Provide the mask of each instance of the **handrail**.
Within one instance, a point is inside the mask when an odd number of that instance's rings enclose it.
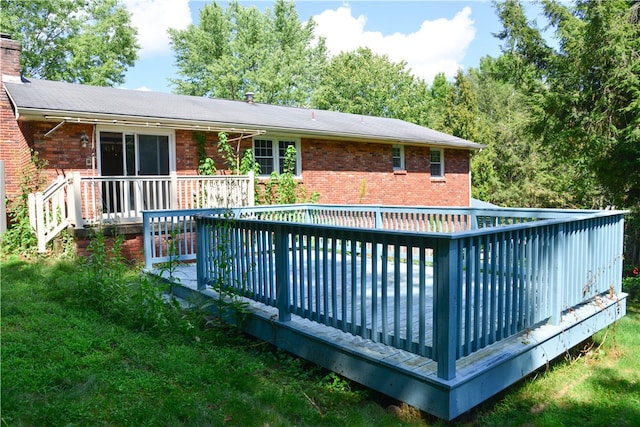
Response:
[[[172,173],[168,175],[150,176],[115,176],[85,177],[81,178],[83,207],[84,216],[89,223],[107,222],[118,223],[142,223],[142,211],[147,210],[194,209],[254,205],[254,175],[183,176]]]
[[[46,244],[56,236],[63,230],[73,223],[73,200],[68,204],[68,194],[72,178],[60,177],[42,192],[33,193],[28,195],[29,218],[31,227],[36,235],[38,244],[38,252],[42,253],[46,252]]]

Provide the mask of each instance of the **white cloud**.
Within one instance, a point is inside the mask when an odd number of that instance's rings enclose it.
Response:
[[[363,15],[356,17],[352,15],[351,9],[348,5],[332,10],[326,10],[313,18],[316,23],[316,35],[325,37],[327,47],[332,55],[352,51],[360,47],[367,47],[379,55],[387,55],[392,62],[405,61],[414,74],[430,83],[438,72],[444,72],[447,77],[452,77],[458,69],[462,67],[461,62],[469,45],[475,36],[474,21],[470,18],[471,8],[465,7],[451,19],[425,20],[417,31],[408,34],[396,33],[389,35],[365,30],[367,17]]]
[[[141,47],[140,54],[141,57],[149,57],[157,55],[164,55],[170,53],[169,37],[167,33],[168,28],[183,29],[192,23],[191,12],[189,6],[189,0],[124,0],[124,5],[132,15],[132,23],[138,30],[138,41]]]

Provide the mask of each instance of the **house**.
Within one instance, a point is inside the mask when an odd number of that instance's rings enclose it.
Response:
[[[445,420],[454,419],[626,315],[626,296],[621,287],[624,212],[497,208],[471,205],[470,154],[481,145],[399,120],[253,103],[107,88],[21,78],[19,74],[20,47],[13,39],[1,38],[2,69],[0,156],[6,167],[6,193],[10,198],[18,195],[20,175],[29,168],[31,149],[48,162],[45,171],[52,185],[36,196],[32,215],[49,222],[49,235],[70,224],[78,237],[87,225],[109,222],[133,225],[129,236],[140,236],[138,218],[143,219],[146,270],[151,271],[170,260],[183,261],[178,282],[166,267],[154,271],[172,282],[172,295],[218,298],[214,284],[221,277],[244,298],[242,328],[248,333]],[[296,175],[309,191],[319,192],[321,204],[245,207],[226,210],[227,215],[202,214],[212,195],[230,205],[251,205],[251,185],[241,188],[239,200],[228,199],[233,187],[216,186],[218,181],[196,175],[201,147],[222,166],[214,145],[219,131],[227,132],[240,151],[251,147],[265,175],[280,168],[287,145],[297,147]],[[131,237],[132,248],[143,240]]]
[[[30,150],[34,150],[46,164],[47,182],[76,173],[83,177],[126,177],[128,184],[101,183],[101,203],[111,205],[110,210],[125,210],[123,195],[135,182],[149,176],[195,176],[198,168],[198,142],[204,134],[206,154],[213,158],[218,169],[225,167],[216,147],[219,131],[226,132],[239,152],[252,147],[255,159],[261,166],[261,179],[266,179],[272,171],[282,170],[286,147],[293,144],[297,150],[296,177],[309,193],[318,192],[320,204],[365,204],[441,206],[469,206],[471,201],[470,157],[481,145],[401,120],[256,103],[250,98],[246,102],[111,88],[23,78],[19,74],[20,44],[7,37],[2,37],[2,157],[6,164],[6,193],[9,200],[18,193],[20,176],[29,165]]]

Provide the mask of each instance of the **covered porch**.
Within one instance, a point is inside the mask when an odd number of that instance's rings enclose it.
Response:
[[[245,312],[241,318],[231,317],[247,332],[363,384],[446,420],[454,419],[626,314],[626,295],[621,291],[623,211],[594,211],[295,205],[234,209],[144,212],[145,268],[173,282],[173,292],[181,297],[240,298]]]

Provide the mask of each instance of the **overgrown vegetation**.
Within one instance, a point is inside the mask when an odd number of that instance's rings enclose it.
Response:
[[[262,187],[259,182],[260,166],[254,159],[252,149],[241,150],[242,137],[235,138],[236,146],[232,146],[227,133],[221,131],[218,135],[217,150],[222,158],[227,171],[234,175],[243,175],[253,173],[256,181],[255,190],[255,201],[262,204],[290,204],[306,202],[315,203],[319,198],[319,194],[315,192],[308,194],[303,184],[296,179],[295,174],[296,170],[297,154],[295,147],[290,144],[285,153],[283,172],[273,171]],[[198,172],[202,175],[214,175],[217,171],[214,160],[206,154],[206,137],[204,133],[194,133],[194,140],[197,145],[199,163]]]
[[[2,361],[1,417],[3,425],[141,425],[336,426],[445,426],[444,422],[386,398],[269,345],[254,340],[221,322],[212,322],[209,313],[197,309],[186,310],[161,298],[164,286],[154,282],[119,261],[117,237],[112,246],[98,234],[88,261],[5,258],[0,265],[2,276],[1,301]],[[592,340],[456,420],[455,425],[481,426],[560,425],[637,425],[640,421],[640,335],[640,301],[637,297],[638,276],[625,278],[625,291],[636,295],[628,303],[628,315],[594,336]]]
[[[216,305],[216,312],[223,321],[228,321],[237,325],[242,322],[247,304],[242,297],[245,292],[246,282],[246,277],[242,277],[238,280],[234,279],[234,257],[231,251],[231,231],[232,220],[230,212],[224,213],[227,220],[221,223],[215,233],[214,243],[215,247],[213,260],[214,278],[210,285],[217,293],[218,297],[208,304]]]
[[[6,255],[11,254],[18,254],[25,255],[32,254],[36,251],[37,245],[37,239],[33,231],[30,223],[29,206],[29,194],[40,191],[44,183],[42,171],[46,167],[47,163],[39,158],[38,153],[33,151],[30,163],[27,168],[21,171],[18,196],[10,200],[7,207],[7,211],[10,224],[7,231],[0,238],[0,254]]]
[[[296,161],[297,152],[293,145],[289,145],[286,150],[285,155],[283,172],[279,174],[276,170],[272,172],[269,179],[265,184],[264,194],[262,200],[264,204],[291,204],[303,202],[309,202],[314,203],[319,199],[319,195],[316,191],[308,196],[305,186],[295,179]]]

